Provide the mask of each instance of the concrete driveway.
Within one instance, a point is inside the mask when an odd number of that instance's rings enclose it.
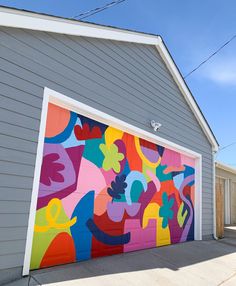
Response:
[[[172,285],[191,286],[217,285],[232,286],[236,286],[236,227],[235,230],[230,230],[231,237],[218,241],[198,241],[158,248],[112,256],[83,262],[69,265],[56,267],[32,272],[32,276],[29,285],[34,285],[83,286],[115,286],[126,285],[133,286],[154,285],[156,286],[161,285],[168,286]],[[28,279],[24,279],[8,285],[10,286],[24,286],[28,285]]]

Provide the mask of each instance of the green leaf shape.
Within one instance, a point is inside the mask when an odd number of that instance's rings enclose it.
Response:
[[[105,171],[108,171],[112,169],[117,173],[119,173],[121,168],[120,163],[124,158],[124,154],[123,153],[119,153],[118,147],[114,144],[111,144],[109,148],[106,144],[100,144],[99,147],[102,152],[104,156],[103,164],[102,166]]]

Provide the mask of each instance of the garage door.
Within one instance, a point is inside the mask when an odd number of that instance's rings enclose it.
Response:
[[[53,104],[49,102],[46,126],[43,155],[37,201],[37,206],[30,268],[35,269],[90,259],[96,257],[109,255],[193,240],[194,236],[194,182],[195,164],[194,159],[140,138]]]

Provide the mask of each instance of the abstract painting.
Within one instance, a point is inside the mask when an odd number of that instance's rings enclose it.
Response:
[[[49,102],[39,188],[38,193],[31,261],[31,269],[35,269],[85,260],[97,257],[183,242],[194,239],[194,196],[195,162],[192,158],[109,126],[53,104]]]

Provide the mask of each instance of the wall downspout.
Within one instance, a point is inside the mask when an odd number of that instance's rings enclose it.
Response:
[[[216,151],[214,151],[212,152],[213,170],[213,236],[215,240],[218,240],[218,238],[216,234],[216,197],[215,182],[216,184],[215,179],[215,170],[216,166],[215,157]]]

